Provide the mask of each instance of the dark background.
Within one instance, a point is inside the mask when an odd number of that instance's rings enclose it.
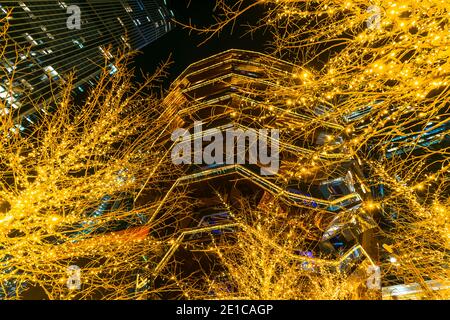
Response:
[[[156,69],[160,63],[166,60],[171,56],[172,63],[168,69],[169,75],[164,80],[162,84],[163,89],[167,89],[171,82],[190,64],[225,50],[233,48],[244,49],[264,52],[268,47],[270,39],[270,32],[260,30],[253,34],[245,34],[250,30],[246,25],[255,25],[262,16],[262,8],[258,9],[253,9],[240,17],[233,30],[231,25],[219,34],[215,36],[200,47],[200,43],[206,39],[208,35],[188,30],[178,25],[171,31],[155,42],[142,49],[140,54],[135,59],[133,65],[137,80],[141,80],[141,72],[152,74]],[[214,17],[218,17],[221,12],[214,12],[215,0],[167,0],[168,7],[174,12],[176,20],[188,25],[190,20],[193,25],[199,27],[208,27],[215,23]]]

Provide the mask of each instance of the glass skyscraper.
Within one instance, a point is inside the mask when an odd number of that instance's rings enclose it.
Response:
[[[139,49],[154,41],[172,29],[174,24],[170,22],[173,14],[165,5],[165,1],[153,0],[85,0],[63,1],[30,0],[24,1],[1,1],[0,6],[0,24],[8,28],[0,45],[3,53],[0,57],[0,97],[4,102],[4,107],[0,111],[1,115],[11,114],[19,120],[18,128],[22,129],[35,118],[35,107],[29,101],[45,101],[51,98],[52,92],[57,94],[57,87],[64,82],[67,75],[73,71],[76,76],[74,90],[82,92],[95,83],[95,78],[106,62],[112,73],[116,71],[113,56],[118,49]],[[74,16],[70,8],[74,5],[80,9],[80,28],[70,28],[68,24]]]

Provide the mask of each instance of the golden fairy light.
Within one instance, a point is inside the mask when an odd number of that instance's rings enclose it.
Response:
[[[395,292],[385,291],[395,285],[417,286],[416,298],[448,298],[448,288],[449,270],[449,140],[448,75],[450,2],[438,0],[415,1],[257,0],[251,2],[218,0],[217,4],[224,16],[217,24],[201,31],[214,35],[245,13],[258,6],[265,9],[258,26],[271,28],[274,36],[272,57],[280,57],[289,62],[289,71],[283,70],[275,60],[265,64],[264,90],[241,81],[239,105],[201,120],[214,121],[226,113],[237,123],[245,121],[282,129],[281,151],[289,155],[277,174],[269,180],[254,175],[242,165],[234,168],[241,178],[253,180],[272,189],[256,208],[232,208],[218,191],[218,197],[233,219],[218,227],[224,236],[214,237],[209,226],[186,230],[185,219],[196,202],[186,198],[185,172],[170,163],[170,133],[186,117],[206,106],[194,103],[181,110],[182,92],[177,81],[160,108],[156,97],[142,91],[154,78],[139,86],[133,85],[126,73],[125,60],[117,59],[118,72],[111,77],[106,70],[81,107],[76,107],[70,97],[70,76],[60,95],[50,102],[58,106],[55,113],[41,113],[42,121],[25,136],[14,128],[14,117],[10,114],[1,117],[0,250],[2,297],[20,297],[29,287],[38,286],[50,298],[90,298],[99,294],[104,298],[152,298],[165,289],[175,287],[184,298],[255,299],[340,299],[395,298]],[[288,193],[289,182],[295,178],[307,185],[319,184],[329,176],[341,175],[348,166],[356,173],[344,175],[357,189],[340,198],[323,201],[328,207],[338,207],[339,214],[319,206],[305,205],[305,196]],[[309,256],[332,228],[348,224],[361,225],[360,243],[335,254]],[[382,292],[368,290],[367,269],[380,265]],[[68,289],[68,268],[73,264],[81,267],[81,291]],[[344,201],[361,202],[359,208],[349,211],[342,209]],[[180,272],[180,266],[196,264],[197,269],[190,274]],[[323,127],[326,133],[315,147],[311,147]],[[355,256],[362,260],[353,268],[346,263]],[[297,217],[290,215],[289,207],[299,208]],[[186,261],[185,252],[190,252],[197,261]],[[124,220],[127,226],[111,231]],[[165,232],[169,220],[173,233]],[[47,105],[38,105],[38,110],[46,110]],[[199,255],[209,257],[206,264]],[[109,204],[114,210],[100,208]]]
[[[340,149],[357,162],[363,171],[357,178],[364,198],[363,208],[378,222],[377,232],[373,236],[372,255],[383,272],[382,286],[417,284],[421,291],[416,297],[431,299],[448,297],[448,290],[434,290],[430,283],[439,283],[442,289],[448,287],[449,211],[449,114],[448,97],[449,48],[450,39],[448,20],[450,13],[450,3],[441,0],[417,1],[302,0],[234,1],[219,0],[217,6],[223,17],[214,25],[204,29],[188,26],[212,37],[258,5],[265,10],[259,24],[250,28],[270,28],[274,35],[274,54],[311,72],[307,74],[301,71],[292,73],[292,81],[257,94],[267,97],[265,101],[274,105],[284,103],[283,109],[312,116],[307,123],[294,122],[292,135],[307,141],[314,129],[328,122],[340,124],[316,154],[285,165],[280,175],[305,177],[309,175],[314,179],[316,170],[330,173],[334,165],[318,160],[317,154],[330,155]],[[342,144],[335,148],[337,137],[344,137]],[[281,118],[287,111],[274,113]],[[322,215],[316,211],[310,215]],[[256,264],[260,261],[256,258],[252,261]]]
[[[172,167],[170,159],[160,157],[164,152],[164,141],[156,139],[164,123],[158,111],[159,99],[148,90],[161,74],[162,69],[139,85],[133,84],[127,69],[128,57],[119,53],[116,62],[117,71],[113,76],[105,66],[97,83],[87,95],[85,101],[77,104],[72,98],[71,93],[74,76],[66,76],[49,102],[33,101],[39,120],[24,130],[18,130],[16,114],[12,112],[2,114],[0,120],[0,299],[40,298],[55,299],[127,299],[148,297],[157,290],[149,286],[139,291],[135,290],[136,277],[146,272],[159,252],[163,242],[151,234],[167,222],[165,218],[175,211],[179,214],[183,209],[175,204],[165,209],[165,215],[150,224],[148,218],[154,208],[160,204],[161,188],[170,182],[176,169]],[[0,110],[7,110],[6,101],[1,99]],[[178,193],[168,197],[182,199],[182,194]],[[79,270],[78,278],[74,279],[72,270]]]

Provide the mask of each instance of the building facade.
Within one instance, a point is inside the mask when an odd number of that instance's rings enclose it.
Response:
[[[237,157],[238,151],[234,155],[234,161],[219,161],[215,163],[183,163],[184,175],[180,176],[170,188],[166,196],[178,189],[187,190],[188,196],[193,198],[191,212],[185,217],[178,217],[178,233],[174,241],[153,271],[139,278],[137,289],[143,289],[148,281],[155,281],[173,261],[180,268],[171,272],[188,276],[197,271],[207,269],[206,264],[181,263],[185,261],[214,261],[211,256],[203,259],[205,248],[213,243],[227,242],[240,227],[241,216],[253,211],[269,213],[274,210],[273,203],[289,223],[297,223],[299,234],[305,237],[305,248],[300,248],[294,260],[306,268],[319,264],[328,270],[354,272],[356,266],[374,263],[361,240],[363,234],[377,225],[362,206],[366,192],[358,181],[358,164],[347,153],[343,145],[345,128],[334,122],[316,121],[317,115],[305,112],[305,108],[292,102],[285,88],[306,86],[307,78],[314,76],[307,71],[283,61],[255,52],[240,50],[228,50],[191,65],[175,80],[164,102],[164,118],[168,119],[167,135],[181,128],[188,134],[193,160],[196,153],[195,146],[197,142],[205,151],[215,134],[231,128],[243,134],[242,145],[246,152],[240,162]],[[252,141],[248,137],[250,132],[261,132],[260,129],[279,130],[279,168],[273,174],[261,175],[264,165],[260,160],[251,162],[248,150],[252,148]],[[163,212],[157,208],[149,221],[156,221]],[[177,142],[170,141],[167,145],[169,157]],[[225,144],[222,149],[224,159],[231,155]],[[232,142],[234,148],[239,148],[239,137]],[[201,132],[195,124],[202,123]]]
[[[158,0],[109,0],[51,1],[31,0],[27,1],[3,1],[0,5],[0,18],[6,31],[2,44],[0,96],[6,103],[0,114],[10,114],[19,117],[19,130],[35,120],[35,106],[30,102],[46,101],[57,93],[57,87],[64,82],[70,71],[75,73],[74,91],[80,94],[95,83],[95,78],[99,73],[102,66],[109,66],[111,74],[115,72],[114,57],[118,50],[137,50],[154,41],[174,28],[171,20],[173,13],[167,9],[163,2]]]

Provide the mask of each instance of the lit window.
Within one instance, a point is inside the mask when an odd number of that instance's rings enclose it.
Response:
[[[58,72],[51,66],[46,66],[45,68],[44,66],[44,71],[56,80],[59,76]]]
[[[17,133],[18,131],[22,131],[26,129],[22,126],[23,125],[17,124],[12,128],[10,129],[13,133]]]
[[[159,8],[158,11],[163,19],[165,18],[165,17],[162,11],[161,12],[161,8]]]
[[[109,65],[111,69],[110,74],[111,75],[112,75],[118,71],[116,66],[113,64],[111,64]]]
[[[46,33],[47,37],[53,40],[55,39],[53,35],[50,33]]]
[[[1,109],[0,110],[0,115],[8,115],[9,113],[9,109],[7,108],[3,108]]]
[[[63,7],[64,9],[68,7],[67,6],[65,3],[66,2],[58,1],[58,3],[62,9]]]
[[[29,33],[25,33],[25,38],[33,45],[38,45],[38,44]]]
[[[19,4],[22,8],[24,11],[29,12],[31,11],[26,5],[25,3],[21,2],[19,2]]]
[[[137,3],[141,10],[144,10],[144,7],[140,0],[137,0]]]
[[[0,3],[0,5],[1,11],[6,14],[7,14],[7,10],[6,12],[5,7],[4,9]]]
[[[24,86],[30,90],[30,91],[34,90],[33,86],[26,80],[25,79],[21,79],[20,81],[22,84]]]
[[[102,47],[98,47],[100,51],[101,51],[104,56],[104,57],[108,59],[113,58],[112,54],[108,51],[103,49]]]
[[[124,23],[122,21],[118,16],[117,19],[121,25],[121,26],[125,27]]]
[[[125,36],[121,36],[122,41],[127,45],[127,47],[131,48],[130,44],[128,43],[124,37]]]
[[[14,94],[13,92],[9,92],[9,90],[6,90],[4,87],[0,86],[0,98],[5,99],[8,105],[10,105],[16,102],[16,98],[12,95]]]
[[[7,59],[4,59],[3,64],[3,65],[8,72],[9,73],[11,73],[14,68],[15,70],[15,68],[14,64],[10,63],[12,62]]]
[[[79,48],[83,48],[84,47],[82,43],[81,43],[77,40],[72,39],[73,43],[79,47]]]

